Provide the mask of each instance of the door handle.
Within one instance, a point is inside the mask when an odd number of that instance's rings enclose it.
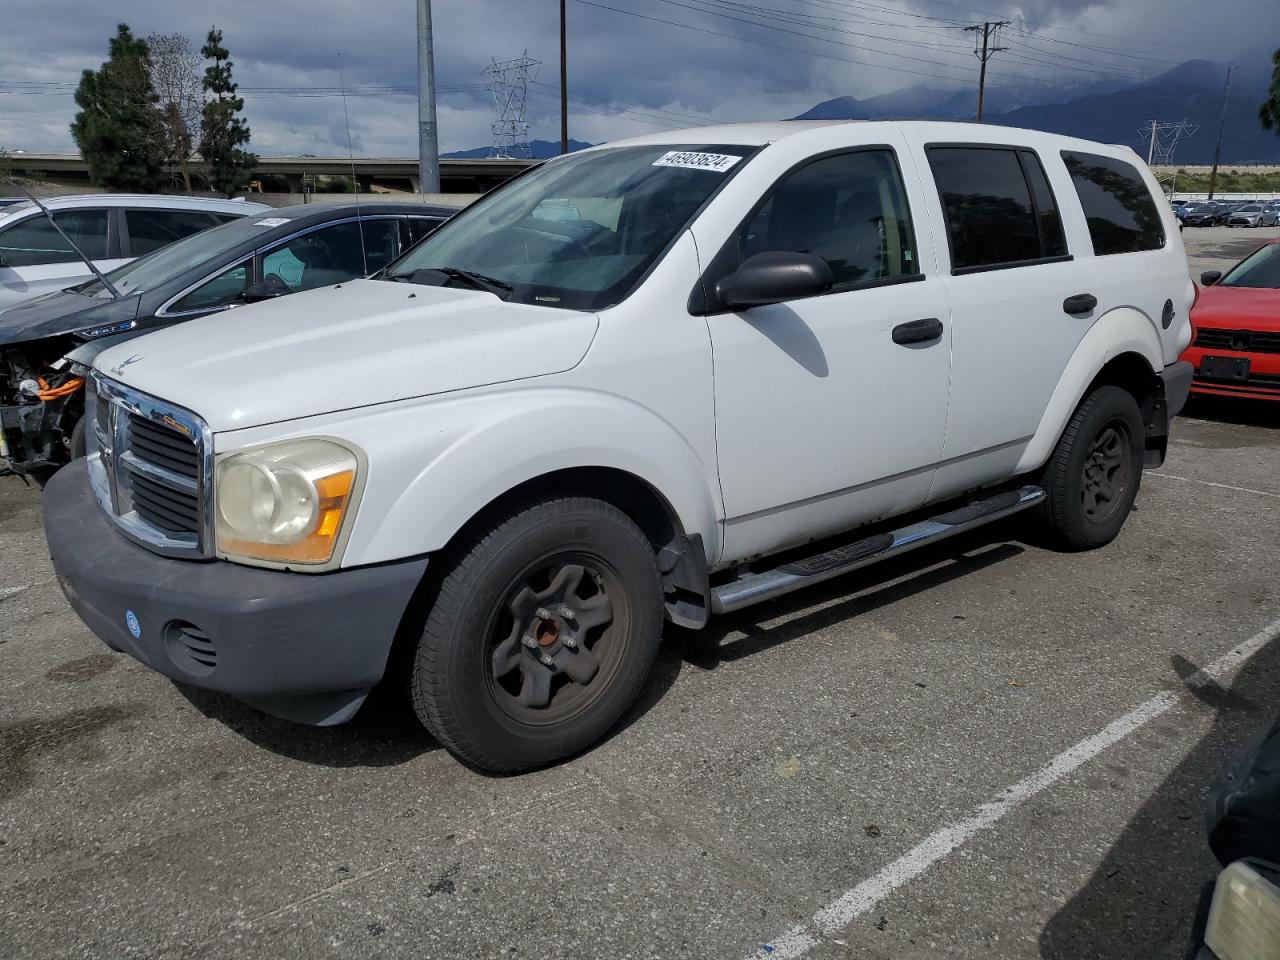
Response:
[[[1089,313],[1097,307],[1098,301],[1094,295],[1085,293],[1067,297],[1063,303],[1063,311],[1070,315]]]
[[[899,324],[892,329],[892,339],[895,344],[905,345],[935,341],[941,338],[944,329],[941,321],[935,318],[928,318]]]

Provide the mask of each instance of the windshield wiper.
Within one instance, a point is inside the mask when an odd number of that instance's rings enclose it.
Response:
[[[512,285],[502,280],[456,267],[435,267],[416,270],[411,274],[392,277],[394,279],[427,285],[443,285],[437,282],[441,274],[446,278],[446,282],[452,280],[461,280],[474,288],[500,296],[511,293],[513,289]]]

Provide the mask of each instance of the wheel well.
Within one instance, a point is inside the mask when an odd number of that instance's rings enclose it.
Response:
[[[615,506],[633,520],[653,546],[661,561],[664,548],[683,539],[683,529],[675,512],[666,499],[644,480],[622,470],[602,467],[580,467],[557,471],[528,480],[503,493],[470,518],[430,560],[425,577],[415,592],[403,617],[393,645],[386,673],[388,679],[401,680],[408,675],[414,650],[443,575],[450,568],[450,558],[468,542],[473,533],[500,512],[517,503],[563,496],[585,496],[601,500]]]
[[[1121,387],[1133,395],[1143,415],[1144,424],[1150,420],[1156,392],[1157,378],[1148,361],[1138,353],[1128,352],[1119,355],[1108,361],[1091,382],[1085,394],[1087,396],[1100,386],[1109,384]]]

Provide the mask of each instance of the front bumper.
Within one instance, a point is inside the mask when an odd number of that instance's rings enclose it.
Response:
[[[1196,375],[1191,385],[1191,392],[1201,395],[1226,396],[1265,400],[1280,400],[1280,354],[1240,351],[1234,351],[1226,348],[1200,347],[1193,345],[1182,354],[1182,359],[1194,365]],[[1250,361],[1249,378],[1244,380],[1223,380],[1203,378],[1199,373],[1202,361],[1206,355],[1245,358]]]
[[[78,615],[109,647],[124,652],[177,682],[230,694],[276,716],[308,724],[338,724],[350,718],[383,675],[396,631],[427,566],[426,558],[324,574],[300,574],[254,568],[222,561],[202,562],[160,557],[126,539],[113,528],[90,489],[83,458],[55,473],[44,494],[43,511],[48,545],[60,586]]]

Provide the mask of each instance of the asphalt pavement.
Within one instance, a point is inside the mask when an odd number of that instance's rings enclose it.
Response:
[[[1195,403],[1175,427],[1167,466],[1145,476],[1135,512],[1116,543],[1092,554],[1054,553],[1024,540],[1015,521],[718,621],[702,635],[669,630],[653,679],[623,725],[596,750],[554,768],[515,778],[488,778],[462,767],[420,730],[394,697],[380,695],[346,728],[314,729],[277,721],[221,696],[179,687],[100,645],[69,611],[46,560],[36,489],[0,480],[0,957],[109,958],[728,958],[1183,958],[1216,866],[1204,843],[1203,794],[1232,754],[1275,713],[1280,681],[1280,414],[1257,404]],[[1193,273],[1242,255],[1272,230],[1187,230]]]

